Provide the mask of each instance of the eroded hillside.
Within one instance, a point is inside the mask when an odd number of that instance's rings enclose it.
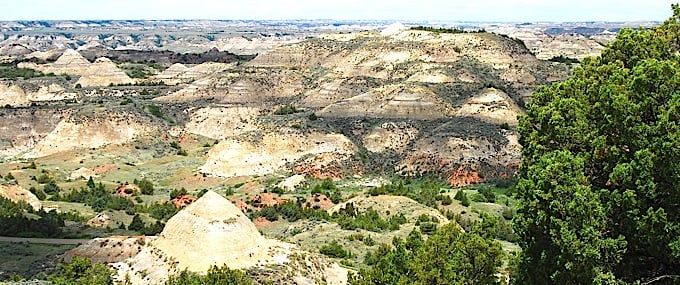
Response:
[[[402,29],[387,35],[371,32],[330,35],[278,48],[243,65],[203,64],[193,66],[175,65],[151,77],[131,80],[119,65],[103,57],[91,63],[76,51],[68,50],[53,63],[22,65],[44,72],[55,72],[69,77],[50,84],[28,80],[28,88],[18,82],[7,82],[3,90],[5,125],[3,154],[6,158],[39,157],[73,149],[96,148],[111,144],[124,144],[149,135],[182,138],[186,133],[219,140],[203,157],[207,162],[197,170],[207,176],[230,177],[267,174],[282,171],[322,177],[341,177],[380,171],[389,171],[407,175],[431,174],[446,179],[454,186],[514,175],[519,161],[519,148],[513,128],[529,94],[536,86],[564,78],[569,72],[565,65],[537,60],[519,41],[489,33],[469,33],[451,34]],[[43,107],[12,108],[41,102],[30,89],[37,84],[44,94],[54,94]],[[144,85],[155,80],[165,80],[178,86],[116,87],[122,85]],[[56,107],[67,92],[72,104]],[[136,107],[123,106],[126,99]],[[28,115],[45,111],[45,116]]]
[[[95,236],[124,235],[95,240],[70,253],[116,264],[119,281],[128,278],[135,284],[155,284],[184,269],[205,273],[208,267],[230,259],[230,268],[245,269],[255,279],[293,284],[345,283],[347,271],[328,259],[305,251],[320,252],[353,269],[362,267],[381,244],[416,233],[432,234],[437,228],[455,220],[462,230],[488,213],[503,218],[507,240],[512,240],[506,219],[512,218],[511,198],[503,193],[505,206],[465,185],[511,183],[519,165],[521,151],[515,127],[530,94],[537,86],[565,78],[570,73],[569,65],[539,60],[518,40],[486,32],[449,34],[415,30],[395,29],[385,32],[363,32],[327,35],[278,47],[249,61],[188,63],[129,62],[102,57],[101,47],[92,51],[63,49],[44,61],[13,60],[0,67],[7,76],[0,86],[0,173],[6,198],[85,217],[63,226],[65,232]],[[136,238],[126,236],[140,233],[156,237]],[[286,240],[297,245],[274,241],[270,236]],[[471,207],[466,192],[477,199]],[[348,252],[337,249],[343,246],[352,248]]]

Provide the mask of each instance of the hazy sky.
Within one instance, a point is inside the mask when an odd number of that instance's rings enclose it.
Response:
[[[488,21],[581,21],[586,20],[603,21],[663,20],[672,15],[670,5],[678,0],[500,0],[358,0],[164,0],[2,0],[0,7],[0,20],[53,20],[76,19],[289,19],[388,20],[394,19],[411,20]]]

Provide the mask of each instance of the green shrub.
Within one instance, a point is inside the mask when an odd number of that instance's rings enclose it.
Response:
[[[449,33],[453,34],[464,33],[466,32],[461,29],[453,28],[437,28],[425,26],[417,26],[409,28],[412,30],[419,30],[432,32],[437,33]]]
[[[113,285],[113,280],[112,276],[114,272],[105,265],[101,263],[94,263],[89,259],[77,256],[73,256],[68,264],[62,260],[58,265],[58,271],[47,279],[53,284],[58,285],[86,284],[97,285]]]
[[[422,222],[424,223],[420,223],[419,228],[422,233],[430,235],[434,233],[437,229],[437,226],[438,224],[431,222]]]
[[[454,199],[460,201],[461,203],[461,205],[466,206],[464,207],[470,206],[470,201],[466,193],[461,189],[462,190],[458,190],[458,191],[454,197]]]
[[[438,199],[436,200],[440,200],[443,206],[451,205],[453,203],[452,198],[448,195],[440,194],[439,196],[438,194]]]
[[[321,246],[319,250],[321,254],[323,254],[330,257],[337,258],[352,258],[356,256],[349,251],[344,249],[342,245],[340,245],[337,241],[333,240],[330,244],[328,244]]]
[[[371,208],[368,209],[364,212],[360,212],[355,208],[353,203],[349,203],[345,207],[340,209],[331,216],[332,220],[339,224],[342,229],[349,230],[362,229],[375,232],[381,232],[389,230],[398,230],[401,224],[406,223],[406,219],[403,215],[397,215],[387,219],[381,218],[377,211]]]
[[[37,189],[33,186],[32,185],[29,189],[29,191],[35,195],[39,200],[44,200],[47,198],[46,193],[42,190]]]
[[[161,202],[151,203],[147,205],[137,205],[135,208],[136,211],[142,213],[147,213],[153,218],[160,221],[166,222],[180,210],[172,203],[168,201],[164,201],[166,202]]]
[[[563,55],[558,55],[560,56],[556,56],[549,59],[549,61],[562,63],[569,64],[577,64],[581,62],[578,59],[567,57]]]
[[[96,212],[100,212],[107,209],[114,210],[123,210],[134,209],[134,205],[132,201],[124,197],[117,196],[106,190],[103,184],[100,183],[95,187],[82,188],[78,190],[72,190],[63,196],[59,196],[59,193],[54,194],[51,198],[53,200],[82,203],[91,207]]]
[[[145,224],[142,220],[140,215],[139,214],[135,214],[131,222],[128,226],[128,230],[135,231],[139,232],[145,228]]]
[[[31,163],[27,166],[21,168],[23,169],[37,169],[37,167],[35,163],[35,161],[31,161]]]
[[[139,187],[142,194],[145,195],[153,195],[154,191],[154,187],[153,182],[145,178],[144,178],[140,180],[134,179],[133,183]]]
[[[45,184],[51,182],[53,182],[53,180],[47,173],[43,173],[39,176],[38,176],[36,181],[41,184]]]
[[[281,107],[274,111],[274,115],[285,115],[297,113],[301,112],[303,111],[298,109],[294,106],[289,104]]]
[[[389,184],[385,184],[375,188],[370,188],[368,193],[374,196],[387,194],[405,196],[415,200],[422,204],[432,207],[436,207],[436,203],[440,190],[445,184],[441,181],[434,179],[415,180],[415,181],[396,179]]]
[[[272,193],[281,195],[285,193],[285,190],[277,186],[275,186],[265,191],[269,191],[267,192]]]
[[[30,79],[30,78],[47,76],[41,72],[30,69],[24,68],[20,68],[15,65],[0,65],[0,78],[5,78],[14,80],[18,78]]]
[[[184,188],[180,188],[182,189],[175,189],[171,190],[170,194],[170,198],[171,200],[179,196],[188,194],[187,190]]]
[[[147,110],[154,116],[159,117],[157,118],[162,118],[164,117],[160,109],[160,107],[154,104],[151,104],[147,106]]]
[[[515,214],[515,210],[513,208],[509,207],[504,207],[502,211],[502,215],[504,219],[508,220],[512,220]]]
[[[259,216],[263,217],[270,221],[276,221],[279,219],[279,215],[275,207],[265,207],[260,210]]]
[[[478,190],[479,194],[483,197],[483,200],[490,203],[494,203],[495,201],[495,194],[491,188],[489,187],[482,187],[482,188]]]
[[[189,272],[185,270],[175,276],[170,276],[164,285],[200,285],[207,284],[216,285],[220,284],[239,285],[249,285],[253,283],[251,279],[247,274],[240,270],[230,270],[227,266],[219,267],[213,265],[205,275],[196,273]]]
[[[362,239],[363,243],[367,246],[374,246],[376,243],[374,239],[371,236],[367,235]]]
[[[62,190],[61,189],[53,180],[51,180],[46,184],[44,185],[43,189],[44,193],[50,194],[50,195],[58,193]]]

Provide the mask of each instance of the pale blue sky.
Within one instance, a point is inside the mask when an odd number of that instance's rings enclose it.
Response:
[[[0,20],[126,19],[306,19],[367,20],[429,20],[515,22],[536,21],[612,21],[663,20],[671,16],[670,4],[679,1],[655,0],[469,0],[464,1],[454,0],[275,0],[129,0],[3,0],[0,6]]]

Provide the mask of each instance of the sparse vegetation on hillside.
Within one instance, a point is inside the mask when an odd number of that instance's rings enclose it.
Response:
[[[134,204],[130,199],[116,195],[106,189],[101,182],[94,187],[89,186],[86,188],[75,189],[65,194],[56,193],[50,197],[50,200],[72,202],[78,202],[92,207],[95,212],[100,212],[107,209],[112,210],[125,210],[130,213],[134,214]]]
[[[381,218],[378,212],[374,209],[370,208],[362,212],[354,207],[353,203],[348,203],[346,206],[334,213],[331,217],[332,221],[338,223],[342,229],[349,230],[362,229],[374,232],[381,232],[389,230],[390,231],[398,230],[400,225],[404,224],[408,221],[403,214],[396,214],[386,219]]]
[[[136,212],[141,213],[148,213],[152,217],[162,222],[166,222],[180,210],[180,209],[176,207],[173,203],[169,202],[155,202],[157,203],[144,204],[135,206]]]
[[[355,255],[345,249],[335,240],[334,239],[331,243],[322,245],[319,249],[319,252],[330,257],[337,258],[351,258]]]
[[[470,205],[470,201],[466,194],[464,190],[461,189],[457,191],[455,197],[454,195],[454,199],[460,201],[462,205],[467,207],[468,206]]]
[[[32,69],[20,68],[15,65],[11,64],[0,64],[0,78],[4,78],[14,80],[18,78],[30,79],[31,78],[37,77],[52,76],[56,76],[52,73],[47,75],[39,71],[36,71]]]
[[[408,178],[404,178],[402,179],[395,179],[389,184],[384,184],[379,187],[375,187],[368,190],[369,194],[374,196],[387,194],[392,195],[405,196],[415,200],[423,204],[431,207],[435,207],[438,200],[444,200],[443,196],[439,195],[442,188],[447,187],[445,183],[433,179],[419,180],[412,180]]]
[[[417,26],[409,28],[412,30],[418,30],[431,32],[440,33],[449,33],[454,34],[461,33],[465,33],[465,31],[461,29],[457,28],[438,28],[426,26]]]
[[[154,104],[151,104],[146,106],[147,110],[154,116],[158,117],[159,118],[164,118],[163,114],[161,111],[159,106]]]
[[[301,198],[297,202],[287,201],[283,204],[272,206],[265,206],[259,211],[251,213],[251,218],[264,217],[271,221],[275,221],[282,217],[290,222],[294,222],[300,219],[319,220],[330,220],[330,215],[325,210],[319,209],[314,209],[310,207],[304,207]]]
[[[205,275],[202,274],[192,273],[185,270],[176,276],[172,276],[166,281],[165,285],[219,285],[223,284],[242,285],[249,285],[253,283],[251,278],[242,271],[229,269],[227,266],[220,267],[212,266]]]
[[[123,68],[125,72],[130,78],[134,78],[145,79],[152,75],[150,71],[146,69],[144,65],[127,65]]]
[[[182,195],[187,195],[188,193],[188,191],[184,188],[180,188],[182,189],[174,189],[170,191],[169,197],[171,200]]]
[[[336,187],[331,178],[327,178],[318,183],[314,184],[310,191],[312,195],[317,194],[323,194],[331,199],[331,201],[335,204],[339,203],[341,199],[341,194],[340,190]]]

